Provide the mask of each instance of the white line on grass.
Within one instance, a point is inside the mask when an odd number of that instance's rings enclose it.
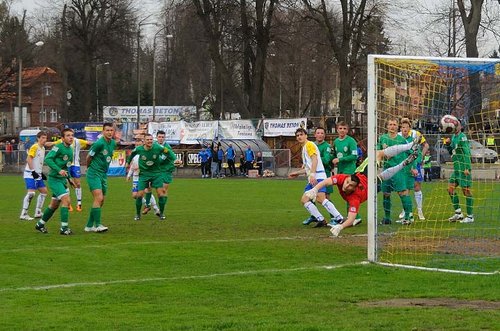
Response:
[[[119,284],[141,283],[150,282],[158,282],[184,280],[201,279],[207,279],[221,277],[241,276],[261,274],[284,273],[291,272],[315,270],[329,270],[368,264],[370,263],[366,261],[357,262],[337,265],[318,266],[283,269],[272,269],[256,270],[240,271],[202,275],[183,276],[173,277],[161,277],[151,278],[129,279],[94,282],[85,282],[75,283],[57,284],[41,286],[34,286],[11,288],[0,288],[0,292],[25,291],[34,291],[67,288],[95,286],[101,286]]]
[[[43,247],[37,246],[36,250],[67,250],[76,249],[80,250],[83,248],[98,248],[128,245],[156,245],[187,244],[210,243],[226,243],[272,241],[302,240],[321,239],[325,239],[329,237],[326,235],[310,236],[278,237],[245,238],[225,239],[196,240],[194,241],[189,240],[181,241],[171,241],[167,240],[161,241],[132,241],[109,243],[100,245],[94,244],[86,245],[64,246],[49,246]],[[20,247],[22,248],[0,249],[0,253],[10,253],[26,251],[32,251],[34,247]]]

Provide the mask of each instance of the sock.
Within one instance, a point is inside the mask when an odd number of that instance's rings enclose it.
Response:
[[[81,205],[82,197],[82,192],[81,188],[75,188],[75,192],[77,199],[77,204],[80,205]]]
[[[460,210],[459,199],[457,195],[458,194],[452,194],[454,195],[450,195],[450,197],[452,202],[453,208],[454,206],[455,211]]]
[[[412,143],[403,144],[391,146],[384,149],[384,155],[389,158],[401,153],[402,152],[407,151],[411,149],[413,145],[413,141]]]
[[[422,209],[423,195],[422,191],[415,191],[414,194],[415,199],[417,207],[420,211]]]
[[[137,199],[136,197],[136,215],[140,215],[141,214],[142,202],[143,198],[142,197],[138,197]]]
[[[35,213],[36,214],[40,213],[43,207],[44,202],[46,197],[46,194],[40,193],[38,196],[37,201]]]
[[[97,228],[101,223],[101,209],[100,207],[98,208],[92,208],[91,213],[92,211],[93,215],[94,224]]]
[[[325,199],[322,204],[327,210],[334,218],[338,218],[342,216],[336,208],[332,202],[327,199]]]
[[[51,209],[50,207],[47,207],[44,212],[41,219],[44,222],[40,224],[45,224],[45,222],[48,222],[50,218],[51,218],[55,211],[55,209]]]
[[[402,195],[400,196],[404,211],[405,211],[405,218],[407,221],[410,217],[409,216],[412,211],[412,200],[410,196],[408,195]]]
[[[94,211],[93,213],[94,208],[91,208],[88,219],[86,226],[86,227],[90,228],[93,227],[94,223]]]
[[[312,202],[309,201],[305,203],[304,206],[312,216],[313,216],[319,221],[323,221],[324,219],[324,218],[321,214],[317,208]]]
[[[473,214],[473,197],[471,196],[466,196],[466,209],[467,215],[472,216]]]
[[[61,224],[61,229],[62,227],[64,229],[68,227],[69,211],[69,207],[62,207],[60,208]]]
[[[28,211],[31,201],[35,195],[35,192],[27,192],[23,200],[22,215],[26,214]]]
[[[150,206],[151,202],[152,192],[147,192],[145,195],[145,204],[148,208]]]
[[[405,167],[403,163],[399,163],[399,164],[390,168],[386,169],[381,173],[377,176],[383,181],[387,180],[391,178],[398,172]],[[396,145],[394,146],[390,146],[393,147],[399,146],[401,145]]]
[[[384,214],[384,218],[390,220],[391,218],[391,209],[392,205],[390,196],[386,197],[384,196],[383,200]]]
[[[155,210],[158,208],[156,200],[154,196],[155,195],[151,195],[151,198],[150,203],[151,207]]]
[[[164,212],[165,206],[167,201],[167,197],[163,196],[162,196],[158,198],[160,213],[161,214],[165,213]]]

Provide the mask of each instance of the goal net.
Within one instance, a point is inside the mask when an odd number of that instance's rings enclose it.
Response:
[[[390,179],[382,182],[378,194],[376,176],[369,176],[368,219],[368,257],[370,261],[386,264],[456,272],[493,273],[500,271],[500,163],[497,156],[500,150],[500,59],[440,58],[370,55],[368,65],[368,142],[369,174],[377,173],[398,163],[414,152],[418,159],[405,167]],[[376,151],[394,145],[402,145],[413,140],[417,143],[414,148],[391,157],[384,157],[380,162],[376,162]],[[462,132],[446,133],[439,129],[439,124],[444,115],[450,114],[461,122]],[[422,134],[426,141],[411,138],[419,135],[413,131],[406,134],[405,130],[409,125]],[[415,175],[421,172],[424,179],[421,183]],[[409,119],[410,124],[400,125],[403,118]],[[428,155],[421,155],[427,143]],[[394,119],[398,123],[394,134]],[[417,172],[417,162],[422,169]]]

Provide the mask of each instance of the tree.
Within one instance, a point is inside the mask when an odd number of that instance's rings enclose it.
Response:
[[[312,19],[323,27],[328,39],[334,57],[338,65],[340,84],[340,98],[339,102],[341,118],[351,124],[352,96],[352,90],[355,70],[356,70],[358,57],[362,48],[362,41],[365,29],[371,20],[373,14],[378,13],[378,7],[374,4],[367,7],[367,0],[356,1],[352,0],[340,0],[340,12],[338,13],[327,6],[327,1],[321,0],[317,6],[314,1],[304,0],[302,1],[308,10]]]

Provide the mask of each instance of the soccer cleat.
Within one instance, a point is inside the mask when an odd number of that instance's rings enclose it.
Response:
[[[35,224],[35,229],[40,232],[45,234],[49,233],[48,232],[44,225],[42,225],[38,223]]]
[[[324,220],[318,220],[314,226],[312,227],[317,228],[318,228],[327,226],[327,222]]]
[[[68,228],[61,228],[60,230],[60,234],[63,235],[69,235],[73,234],[72,230]]]
[[[402,220],[401,223],[403,225],[411,225],[413,222],[413,218],[411,218],[407,220],[407,219]]]
[[[108,227],[105,226],[101,224],[96,227],[96,232],[101,233],[108,231]]]
[[[405,215],[404,209],[399,215],[399,219],[403,219]]]
[[[332,233],[333,237],[338,237],[339,233],[341,232],[343,228],[342,225],[338,224],[339,225],[336,225],[332,227],[331,226],[330,232]]]
[[[76,210],[79,212],[83,211],[82,210],[82,206],[81,205],[77,205]]]
[[[157,208],[158,209],[154,209],[156,210],[154,211],[156,216],[158,216],[159,217],[161,213],[160,214],[160,210]]]
[[[340,224],[342,224],[344,221],[343,217],[340,215],[337,217],[333,217],[331,218],[329,224],[328,222],[328,226],[332,226]]]
[[[464,215],[461,213],[456,213],[451,217],[447,219],[451,222],[453,222],[460,221],[464,219]]]
[[[468,215],[468,216],[464,218],[466,219],[460,220],[460,223],[473,223],[474,221],[474,217],[471,215]]]
[[[382,220],[381,222],[380,220],[380,225],[390,225],[392,223],[390,219],[385,218],[383,219]]]
[[[360,218],[356,218],[353,223],[352,226],[354,226],[358,225],[362,223],[362,219]]]
[[[72,212],[73,212],[73,208],[71,204],[69,206],[69,211]]]
[[[135,214],[134,221],[140,221],[141,218],[140,215],[136,215]]]
[[[159,220],[166,220],[166,218],[164,214],[161,214],[157,217],[159,217]]]
[[[85,227],[84,230],[86,232],[97,232],[96,229],[96,227]]]
[[[424,221],[425,220],[425,216],[424,215],[422,209],[418,209],[418,216],[420,221]]]
[[[146,215],[151,209],[151,207],[149,206],[145,206],[142,212],[143,215]]]
[[[24,214],[20,216],[20,220],[31,221],[35,219],[31,217],[27,214]]]
[[[302,222],[303,225],[309,225],[310,223],[317,222],[317,220],[314,216],[310,216],[310,217]]]

